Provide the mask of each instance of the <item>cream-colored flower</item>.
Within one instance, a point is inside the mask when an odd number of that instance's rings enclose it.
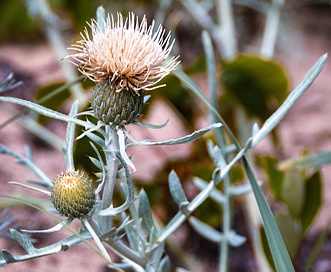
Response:
[[[75,44],[70,49],[76,51],[74,54],[67,56],[78,68],[80,72],[95,82],[102,82],[107,80],[111,86],[115,87],[116,91],[129,90],[137,94],[141,91],[146,91],[158,88],[157,83],[164,77],[174,70],[179,63],[178,57],[168,58],[173,45],[170,33],[166,34],[164,28],[160,25],[154,32],[155,21],[149,27],[145,16],[139,24],[138,17],[133,13],[129,13],[129,17],[124,20],[121,13],[117,13],[116,21],[113,15],[108,15],[102,27],[93,19],[89,25],[91,32],[91,36],[87,27],[82,35],[82,39]]]

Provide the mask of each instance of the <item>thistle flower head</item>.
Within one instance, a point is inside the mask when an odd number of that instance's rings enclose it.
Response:
[[[147,91],[157,88],[156,84],[179,65],[178,57],[168,58],[174,42],[170,42],[170,33],[166,34],[164,28],[160,25],[154,32],[154,20],[149,27],[145,16],[139,24],[138,18],[134,13],[130,13],[128,17],[124,20],[121,13],[117,13],[116,20],[113,15],[108,15],[101,27],[94,19],[88,24],[91,30],[91,35],[86,27],[81,40],[68,49],[70,49],[76,52],[66,57],[78,67],[79,71],[94,82],[102,82],[107,80],[111,86],[115,87],[116,92],[123,90],[129,90],[138,95],[140,91]]]
[[[70,218],[81,218],[85,217],[90,213],[94,206],[96,200],[95,191],[91,179],[82,171],[66,171],[58,176],[53,184],[53,186],[51,189],[51,200],[54,206],[59,213]]]

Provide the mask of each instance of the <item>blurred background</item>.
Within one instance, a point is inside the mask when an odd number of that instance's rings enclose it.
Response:
[[[180,55],[182,68],[207,95],[208,85],[204,52],[201,37],[203,29],[200,18],[196,18],[188,8],[191,1],[166,0],[154,1],[108,1],[82,0],[78,1],[52,0],[0,0],[0,82],[11,73],[23,84],[5,95],[38,101],[54,90],[75,79],[78,75],[72,65],[63,60],[67,53],[66,48],[78,40],[86,25],[94,17],[97,7],[101,5],[110,13],[134,11],[140,18],[146,14],[147,18],[163,25],[176,40],[172,55]],[[296,0],[284,1],[281,10],[274,53],[266,59],[261,52],[266,22],[266,8],[273,1],[235,0],[233,4],[237,44],[237,53],[234,59],[226,59],[214,39],[218,94],[217,101],[221,115],[241,140],[245,140],[241,122],[250,123],[256,120],[260,125],[282,102],[290,91],[301,81],[305,74],[321,55],[328,52],[331,47],[331,1]],[[308,154],[331,150],[331,92],[330,65],[328,61],[321,74],[308,91],[298,102],[273,134],[258,146],[252,157],[256,165],[257,173],[272,209],[280,213],[283,220],[284,240],[291,240],[291,256],[298,271],[305,271],[303,267],[313,252],[317,253],[310,271],[331,271],[331,237],[329,233],[331,197],[331,165],[326,165],[319,169],[305,169],[305,203],[313,203],[303,207],[313,207],[308,219],[304,218],[299,227],[296,218],[289,220],[291,209],[284,196],[277,194],[273,179],[277,173],[268,170],[271,166],[275,169],[278,162]],[[157,219],[165,224],[177,211],[176,205],[172,203],[167,184],[167,176],[173,168],[180,177],[189,199],[199,192],[191,183],[194,175],[209,181],[214,167],[206,151],[206,139],[189,145],[170,147],[137,147],[131,151],[137,170],[133,175],[137,188],[145,187]],[[65,124],[27,112],[21,117],[9,122],[11,117],[22,111],[21,107],[0,103],[0,142],[23,155],[26,145],[31,147],[36,162],[52,179],[66,167],[59,147],[65,137]],[[208,110],[198,99],[184,88],[176,77],[170,75],[164,81],[166,87],[152,91],[152,96],[145,108],[142,120],[148,123],[160,124],[170,120],[167,126],[160,130],[130,127],[133,136],[138,140],[147,139],[164,140],[183,136],[209,124]],[[198,235],[188,224],[184,224],[168,243],[168,250],[174,264],[190,269],[187,263],[193,262],[197,270],[217,271],[217,246]],[[23,263],[8,265],[4,271],[108,271],[102,259],[90,252],[88,246],[81,244],[67,252]],[[7,181],[21,181],[31,178],[31,174],[11,158],[0,154],[0,171],[1,195],[28,195],[27,198],[41,196],[10,185]],[[14,205],[3,217],[14,216],[16,226],[32,229],[43,229],[53,226],[53,221],[38,210]],[[42,104],[67,113],[72,102],[83,97],[82,109],[87,107],[92,85],[88,80],[79,81],[81,93],[67,88]],[[242,247],[232,249],[230,256],[230,271],[257,271],[249,239]],[[217,229],[221,228],[219,205],[208,201],[197,210],[195,215]],[[247,228],[241,199],[235,199],[233,226],[239,234],[248,236]],[[89,168],[88,161],[89,147],[83,140],[77,143],[75,156],[78,167]],[[217,12],[214,1],[196,1],[206,10],[205,19],[217,22]],[[61,232],[50,235],[35,235],[37,246],[44,246],[65,237]],[[23,250],[13,241],[4,236],[0,240],[0,246],[18,254],[24,254]],[[233,182],[241,182],[246,178],[239,165],[232,170]],[[303,172],[284,171],[283,175],[298,180]],[[295,200],[297,187],[294,182],[288,189]],[[8,199],[3,198],[0,203],[3,211],[8,204]]]

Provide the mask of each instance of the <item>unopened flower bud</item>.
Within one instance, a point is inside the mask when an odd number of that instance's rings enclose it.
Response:
[[[67,171],[58,176],[53,184],[51,191],[51,200],[53,204],[56,209],[60,214],[69,218],[79,218],[86,217],[90,213],[94,206],[96,200],[95,191],[93,186],[92,181],[83,171]]]
[[[129,89],[116,90],[116,86],[111,86],[108,80],[101,82],[97,83],[93,91],[91,105],[97,119],[100,120],[106,124],[110,124],[120,126],[126,125],[131,123],[138,117],[142,110],[144,102],[144,97],[142,91],[137,92],[139,93],[134,92]]]

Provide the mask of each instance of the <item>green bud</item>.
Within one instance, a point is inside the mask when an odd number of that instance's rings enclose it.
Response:
[[[138,118],[142,110],[144,103],[144,97],[142,91],[136,93],[128,89],[123,89],[119,91],[116,91],[116,87],[110,85],[108,80],[100,82],[96,85],[93,91],[91,105],[97,119],[105,123],[106,124],[110,124],[118,126],[123,126],[131,123],[137,118]]]
[[[51,191],[51,200],[54,206],[59,213],[64,216],[71,218],[79,218],[86,217],[90,212],[93,208],[96,200],[95,191],[93,186],[92,181],[83,171],[67,171],[58,176],[53,184]]]

